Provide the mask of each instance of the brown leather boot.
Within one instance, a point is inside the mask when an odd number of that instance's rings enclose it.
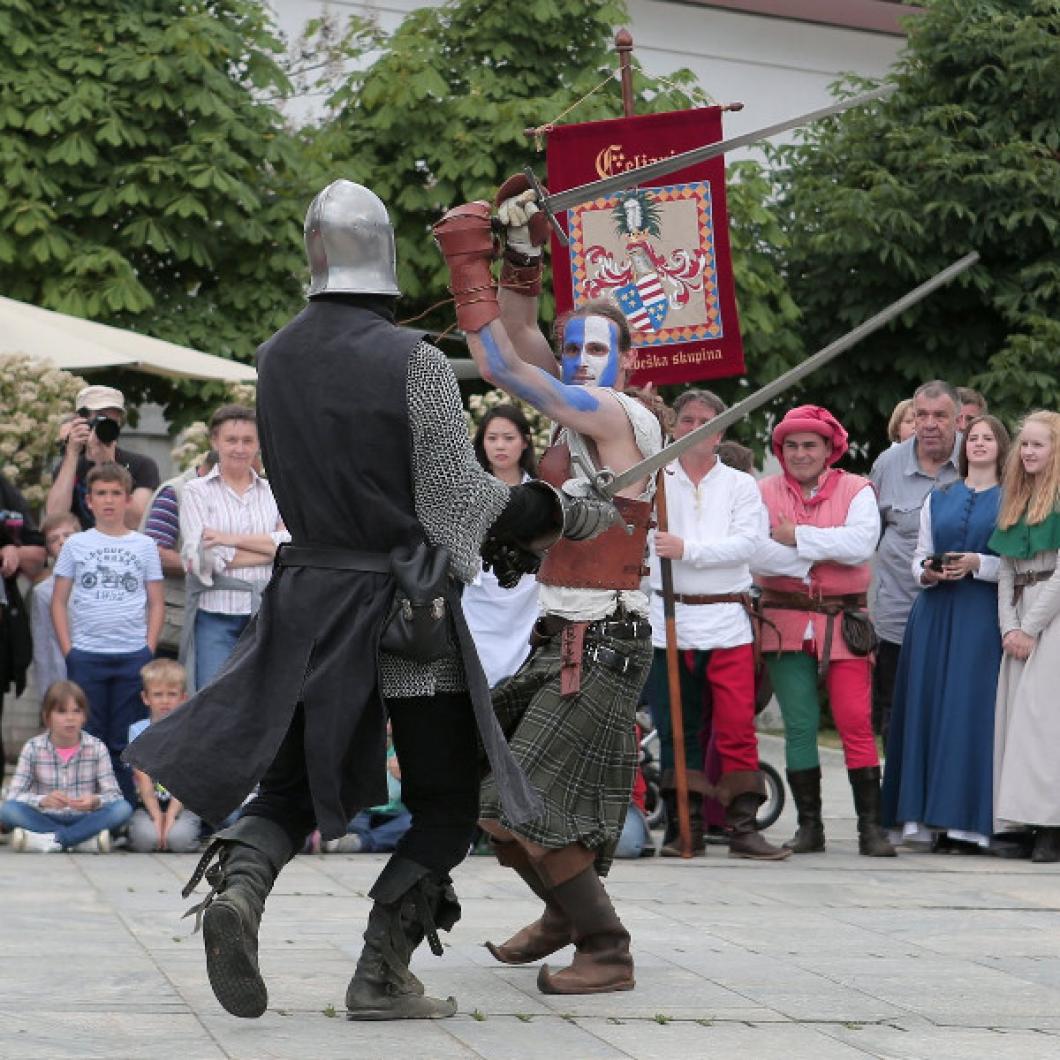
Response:
[[[821,776],[820,765],[809,769],[787,770],[787,778],[797,809],[797,829],[793,838],[782,845],[794,853],[801,854],[825,851],[825,833],[822,819]]]
[[[775,846],[767,841],[757,829],[756,818],[758,808],[765,799],[761,793],[753,791],[746,791],[735,796],[726,808],[727,822],[731,829],[731,837],[729,847],[729,856],[758,860],[782,860],[788,858],[792,853],[790,849]]]
[[[688,800],[692,856],[706,856],[706,844],[703,826],[702,807],[703,795],[693,790],[688,791]],[[682,857],[682,853],[679,829],[677,825],[677,791],[663,793],[667,810],[667,823],[666,840],[660,849],[660,855],[664,857]],[[673,817],[671,834],[671,808]]]
[[[537,984],[540,991],[549,994],[589,994],[629,990],[634,987],[633,962],[629,949],[630,936],[620,921],[595,869],[590,866],[571,879],[552,888],[553,899],[572,924],[576,951],[571,965],[554,973],[544,964],[539,971]]]
[[[503,963],[514,965],[527,964],[544,958],[572,943],[573,939],[570,922],[556,902],[535,869],[525,849],[518,842],[499,842],[493,839],[492,846],[499,863],[514,869],[546,906],[540,918],[522,929],[499,946],[488,941],[484,944],[494,958]]]

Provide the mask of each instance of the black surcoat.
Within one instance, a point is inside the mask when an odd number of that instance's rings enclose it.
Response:
[[[215,824],[240,805],[271,763],[300,703],[304,708],[306,761],[318,825],[325,838],[342,835],[356,809],[385,802],[385,715],[378,685],[376,652],[380,631],[394,593],[389,575],[299,567],[278,567],[262,598],[262,605],[217,678],[177,711],[144,732],[127,750],[125,758],[164,786],[196,813]],[[422,335],[399,328],[367,307],[317,300],[258,350],[258,424],[269,480],[293,544],[384,552],[425,539],[414,505],[406,386],[409,357]]]

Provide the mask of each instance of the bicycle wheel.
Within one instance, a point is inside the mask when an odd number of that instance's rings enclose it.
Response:
[[[786,792],[782,777],[774,767],[764,762],[760,762],[760,769],[764,776],[766,792],[766,798],[759,808],[756,818],[756,827],[761,831],[768,828],[777,821],[783,811],[786,801]]]

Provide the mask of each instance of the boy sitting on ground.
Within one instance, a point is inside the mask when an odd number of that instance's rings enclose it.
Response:
[[[140,802],[129,823],[128,844],[131,851],[145,853],[167,851],[178,853],[192,852],[199,847],[201,822],[199,817],[187,809],[163,787],[142,771],[133,768],[133,777]],[[150,713],[150,718],[134,723],[129,729],[128,739],[130,743],[151,724],[156,723],[176,709],[186,698],[186,672],[182,665],[172,659],[158,658],[145,665],[140,672],[143,685],[141,696]]]

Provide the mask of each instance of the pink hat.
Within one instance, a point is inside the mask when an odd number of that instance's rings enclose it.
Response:
[[[837,419],[825,408],[813,405],[803,405],[790,410],[775,428],[772,437],[772,450],[783,465],[782,448],[784,440],[789,434],[805,432],[815,433],[823,437],[832,444],[832,451],[828,459],[828,466],[836,464],[848,450],[848,434]]]

